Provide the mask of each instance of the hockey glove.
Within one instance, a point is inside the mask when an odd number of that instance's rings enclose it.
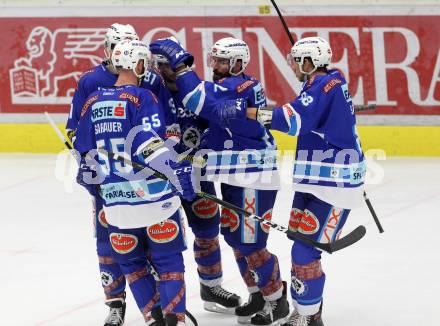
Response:
[[[228,100],[221,102],[215,106],[213,110],[213,114],[221,128],[225,129],[229,127],[229,119],[246,119],[246,114],[247,104],[246,100],[242,98],[237,98],[239,99]]]
[[[158,54],[164,56],[168,61],[171,67],[175,72],[177,66],[183,63],[189,67],[191,67],[194,61],[194,57],[188,52],[177,42],[171,39],[167,38],[165,39],[159,39],[155,41],[150,44],[150,51],[154,54]]]
[[[97,172],[99,168],[100,167],[87,165],[87,164],[84,158],[81,158],[80,165],[78,171],[78,173],[76,179],[77,183],[82,186],[93,196],[98,196],[98,186],[94,181],[98,174]]]
[[[189,161],[184,161],[178,162],[170,161],[170,167],[174,170],[174,174],[177,178],[179,184],[173,185],[173,187],[178,194],[184,199],[188,201],[192,200],[197,196],[194,188],[193,179],[192,166]]]

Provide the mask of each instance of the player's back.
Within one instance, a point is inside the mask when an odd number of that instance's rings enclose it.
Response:
[[[80,116],[81,110],[87,98],[94,92],[98,90],[102,87],[109,87],[114,85],[116,81],[118,76],[110,72],[107,67],[107,63],[104,62],[87,71],[82,74],[78,82],[77,87],[73,96],[71,108],[69,116],[67,121],[66,128],[68,130],[72,130],[76,129]]]
[[[148,90],[129,85],[127,86],[105,88],[92,93],[85,103],[81,112],[81,118],[78,126],[75,147],[82,155],[94,149],[103,149],[117,154],[145,166],[144,149],[154,149],[157,144],[156,140],[164,137],[165,127],[162,110],[155,96]],[[101,174],[100,187],[100,196],[105,200],[106,212],[112,212],[112,218],[124,218],[126,225],[136,225],[135,219],[145,213],[141,206],[148,204],[150,213],[155,211],[151,221],[158,221],[179,205],[179,199],[172,194],[169,183],[139,171],[133,170],[131,166],[114,159],[105,154],[97,154]],[[122,211],[117,210],[117,205],[125,205],[126,209]]]

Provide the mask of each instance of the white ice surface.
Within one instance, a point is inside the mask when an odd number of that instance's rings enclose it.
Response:
[[[92,228],[91,204],[86,191],[75,185],[72,193],[66,192],[64,185],[55,178],[55,155],[0,155],[0,262],[0,307],[1,311],[0,326],[46,325],[69,326],[88,326],[101,325],[107,310],[103,303],[103,294],[100,282]],[[361,223],[367,227],[367,235],[359,243],[332,255],[323,254],[323,266],[327,276],[323,317],[326,326],[439,326],[440,260],[440,159],[390,159],[379,162],[385,173],[383,181],[378,184],[367,186],[367,190],[386,232],[379,235],[366,206],[353,211],[344,231],[350,230]],[[213,326],[236,325],[235,318],[205,312],[198,294],[199,286],[192,251],[185,251],[187,294],[187,308],[198,318],[199,324]],[[237,292],[247,300],[246,290],[240,277],[230,248],[222,241],[222,251],[224,274],[224,287]],[[289,280],[291,242],[280,232],[271,231],[268,248],[278,255],[284,279]],[[286,226],[292,195],[288,186],[278,196],[273,220]],[[129,293],[126,326],[134,326],[144,324],[132,298]],[[192,243],[192,233],[187,231],[189,243]]]

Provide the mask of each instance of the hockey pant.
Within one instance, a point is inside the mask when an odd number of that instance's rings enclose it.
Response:
[[[266,301],[272,301],[281,297],[282,293],[282,283],[280,277],[280,271],[277,257],[267,250],[266,246],[269,230],[267,226],[261,225],[258,221],[254,220],[227,208],[223,206],[221,214],[221,232],[224,236],[225,241],[233,248],[238,266],[243,279],[247,286],[250,293],[261,291],[261,292]],[[251,213],[261,216],[268,220],[272,218],[272,210],[275,202],[277,191],[273,190],[258,190],[222,184],[221,188],[223,199],[224,200],[240,207]]]
[[[292,246],[291,255],[292,262],[291,273],[291,294],[293,303],[299,314],[304,315],[312,315],[318,312],[322,299],[325,280],[325,275],[321,266],[321,251],[309,245],[303,243],[299,241],[295,241]],[[305,193],[296,192],[294,196],[289,223],[289,229],[293,231],[298,231],[319,242],[326,243],[333,241],[338,238],[346,221],[349,214],[350,210],[336,207],[319,199],[313,195]]]
[[[102,199],[99,197],[93,197],[93,218],[96,241],[96,247],[98,256],[101,281],[105,294],[107,299],[120,298],[125,298],[125,288],[126,282],[124,274],[123,274],[119,265],[114,259],[112,255],[112,250],[109,239],[108,224],[105,218]]]
[[[190,202],[182,200],[182,205],[184,209],[190,226],[195,236],[193,247],[195,259],[198,266],[199,281],[206,286],[213,287],[221,284],[222,280],[222,271],[221,256],[218,236],[219,232],[220,216],[218,204],[209,199],[198,198]],[[201,182],[201,191],[215,195],[215,188],[213,182]]]
[[[132,293],[138,306],[147,322],[151,320],[151,310],[155,304],[160,303],[164,314],[172,313],[177,315],[179,320],[184,321],[185,317],[185,292],[183,252],[186,248],[185,232],[181,218],[180,209],[165,221],[145,228],[121,229],[109,224],[110,240],[113,257],[119,265],[129,284]],[[152,269],[147,258],[147,254],[150,258]],[[160,280],[157,285],[154,275]]]

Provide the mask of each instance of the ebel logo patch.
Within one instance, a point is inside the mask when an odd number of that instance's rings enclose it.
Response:
[[[93,122],[105,119],[126,119],[126,101],[101,101],[103,102],[98,102],[92,105],[92,120]]]
[[[217,214],[218,210],[218,204],[213,201],[209,199],[202,198],[195,201],[192,205],[192,209],[196,216],[200,218],[207,219],[214,217]]]
[[[117,253],[122,254],[126,254],[132,251],[136,248],[138,241],[137,237],[133,235],[128,234],[116,233],[111,233],[110,236],[110,242],[113,248]]]
[[[177,223],[172,220],[168,219],[164,221],[157,224],[152,225],[147,228],[147,234],[151,240],[157,243],[167,243],[172,241],[178,236],[179,232],[179,227]]]

